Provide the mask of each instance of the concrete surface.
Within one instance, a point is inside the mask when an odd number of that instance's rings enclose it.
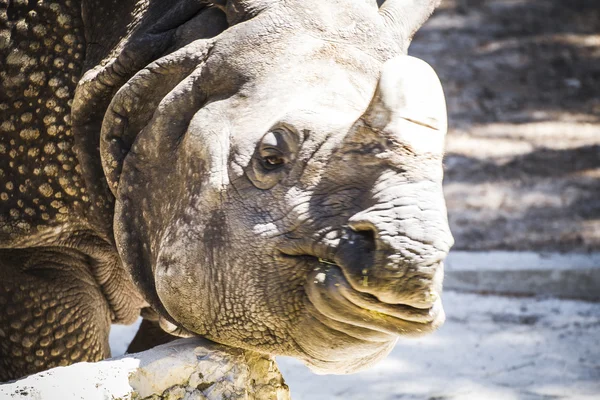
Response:
[[[470,292],[482,292],[504,294],[529,295],[600,301],[600,253],[581,254],[577,253],[562,254],[558,253],[512,252],[505,251],[470,252],[452,251],[445,264],[445,273],[444,288]]]

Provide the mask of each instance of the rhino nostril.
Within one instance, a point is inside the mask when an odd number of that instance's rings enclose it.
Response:
[[[342,270],[346,273],[348,278],[355,276],[362,276],[366,270],[371,268],[374,265],[376,256],[376,245],[375,232],[369,229],[363,230],[357,230],[352,227],[346,230],[339,245],[336,257],[336,261]]]
[[[350,226],[351,230],[348,235],[348,239],[349,243],[355,246],[357,250],[361,251],[368,254],[374,252],[376,249],[376,231],[371,224],[362,224],[358,225],[354,224]]]
[[[360,242],[362,246],[362,250],[366,253],[371,253],[376,250],[376,246],[375,233],[370,230],[368,231],[361,231],[354,233],[360,238]]]

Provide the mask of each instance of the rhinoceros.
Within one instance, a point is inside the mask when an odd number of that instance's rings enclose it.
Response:
[[[1,2],[0,58],[0,380],[8,380],[60,365],[109,358],[108,335],[111,323],[132,324],[141,314],[174,337],[201,336],[219,343],[265,354],[295,356],[320,373],[351,373],[371,365],[387,355],[400,335],[417,335],[432,332],[444,322],[441,294],[444,260],[452,244],[442,190],[442,156],[447,123],[443,92],[435,72],[424,62],[406,55],[413,34],[432,13],[439,0],[30,0]]]

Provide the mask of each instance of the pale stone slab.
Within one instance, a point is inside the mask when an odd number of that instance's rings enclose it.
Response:
[[[226,399],[263,400],[290,400],[289,392],[274,360],[264,355],[220,345],[198,338],[178,340],[141,353],[132,354],[96,363],[79,363],[66,367],[55,368],[8,384],[0,385],[0,398],[25,399],[84,399],[88,400],[115,399],[220,400]]]

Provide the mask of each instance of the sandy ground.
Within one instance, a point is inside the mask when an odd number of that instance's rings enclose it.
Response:
[[[600,398],[600,305],[596,303],[547,299],[495,297],[449,292],[444,295],[447,320],[444,326],[433,335],[416,339],[401,339],[391,354],[377,366],[364,372],[346,376],[314,375],[298,361],[290,358],[279,358],[278,364],[291,390],[293,400],[365,400],[417,399],[422,400],[534,400],[551,399],[596,400]],[[115,326],[110,337],[114,355],[120,355],[135,332],[135,327]]]
[[[409,52],[428,61],[439,74],[447,96],[450,129],[447,146],[445,189],[452,231],[456,239],[456,249],[475,250],[498,249],[560,251],[587,251],[600,248],[600,0],[543,1],[537,0],[443,0],[442,6],[417,34]]]

